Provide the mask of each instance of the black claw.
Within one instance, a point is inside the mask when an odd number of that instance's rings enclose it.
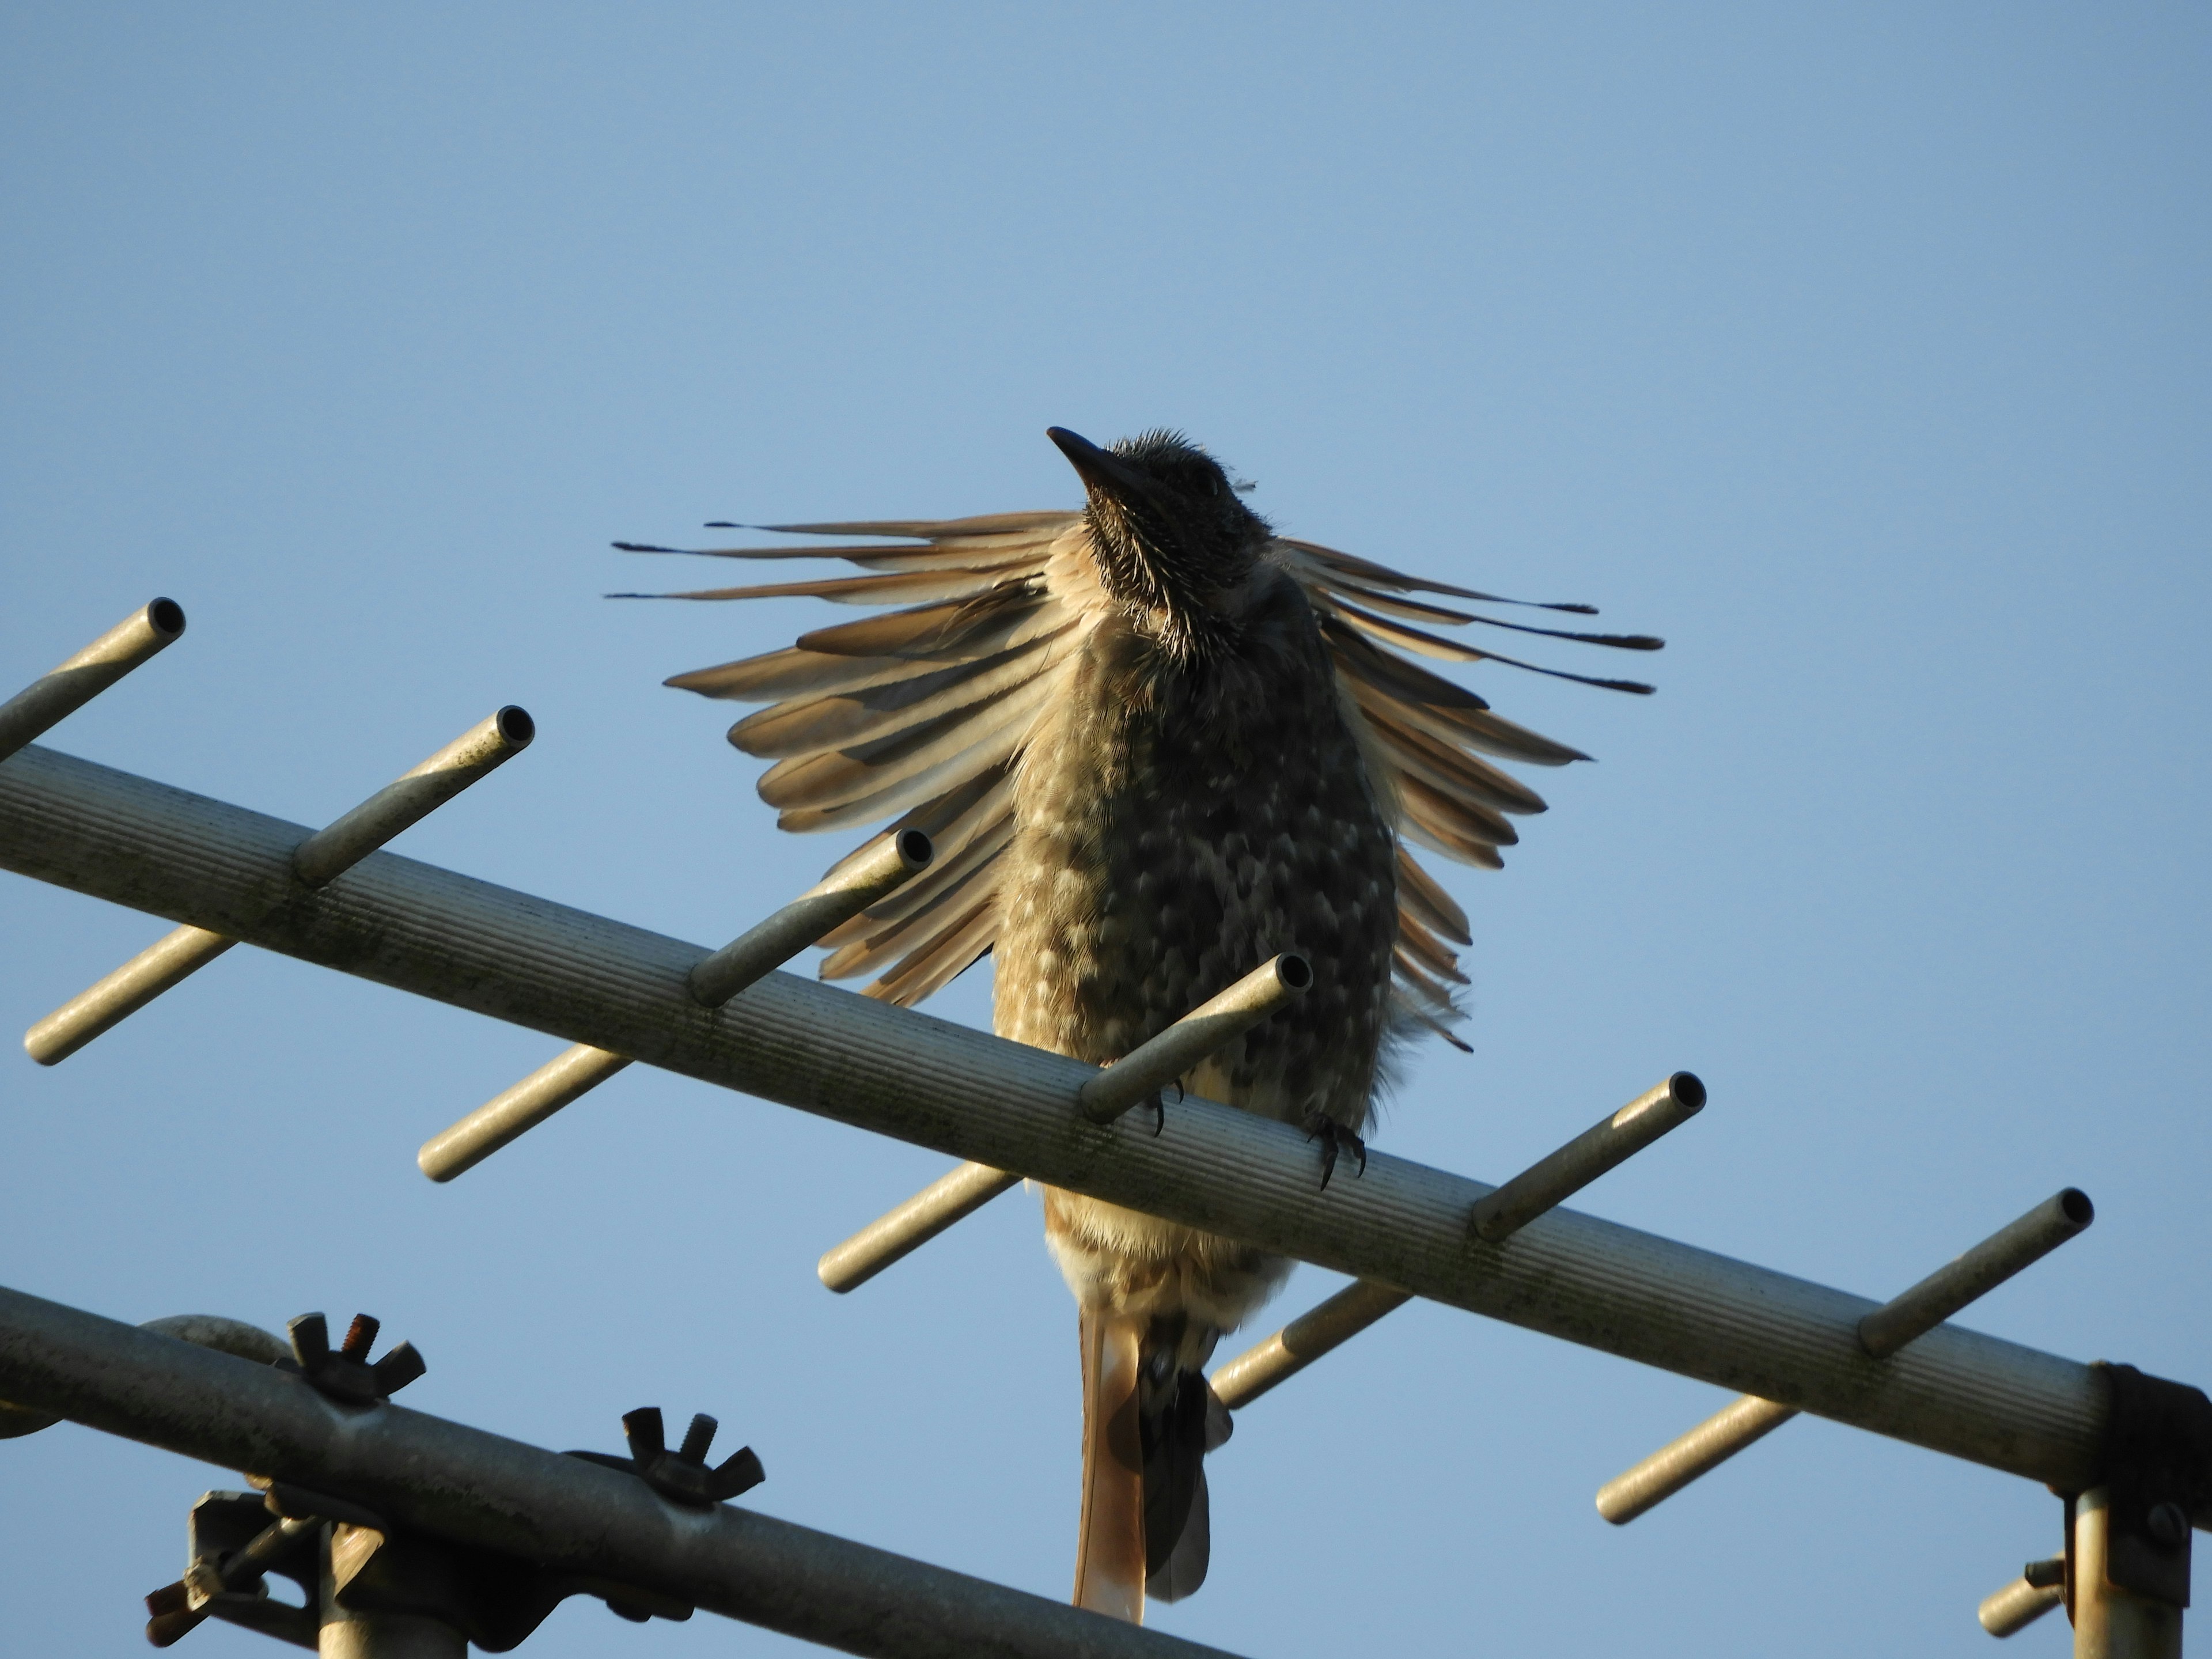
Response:
[[[1165,1109],[1162,1094],[1156,1091],[1149,1099],[1155,1118],[1154,1138],[1158,1138],[1164,1132]]]
[[[1322,1173],[1319,1190],[1326,1191],[1339,1158],[1340,1150],[1348,1147],[1358,1163],[1358,1175],[1364,1176],[1368,1159],[1364,1139],[1353,1132],[1323,1115],[1317,1114],[1309,1123],[1308,1140],[1320,1139]]]

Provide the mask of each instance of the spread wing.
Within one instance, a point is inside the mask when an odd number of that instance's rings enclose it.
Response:
[[[990,951],[998,933],[1000,854],[1012,837],[1014,774],[1039,712],[1064,684],[1084,635],[1104,612],[1079,512],[1003,514],[952,520],[902,520],[768,526],[779,532],[872,538],[828,546],[699,550],[702,556],[744,559],[842,558],[868,574],[653,595],[702,600],[802,597],[897,609],[802,635],[792,647],[674,677],[667,684],[714,697],[770,705],[730,729],[734,746],[774,762],[757,787],[787,831],[834,830],[893,819],[842,863],[858,860],[892,832],[919,827],[937,846],[930,870],[825,938],[824,978],[875,975],[865,994],[908,1006],[921,1001]],[[1400,930],[1394,986],[1402,1014],[1454,1042],[1455,988],[1467,983],[1454,948],[1471,943],[1466,915],[1408,850],[1407,842],[1465,863],[1499,867],[1498,849],[1517,840],[1508,817],[1546,810],[1541,798],[1492,763],[1492,758],[1557,766],[1588,757],[1495,715],[1483,699],[1410,659],[1534,665],[1441,636],[1418,624],[1491,627],[1632,649],[1656,649],[1657,640],[1534,627],[1443,606],[1414,593],[1516,604],[1413,576],[1311,543],[1279,538],[1267,556],[1303,585],[1331,653],[1347,714],[1364,732],[1379,782],[1398,813]],[[1613,690],[1649,691],[1640,682],[1595,679]],[[679,550],[617,543],[627,551]]]
[[[989,951],[997,935],[999,855],[1012,837],[1015,767],[1037,714],[1060,686],[1101,603],[1077,513],[1005,514],[947,521],[896,521],[769,526],[787,532],[908,540],[821,547],[712,550],[713,556],[741,558],[839,557],[872,573],[859,576],[690,592],[665,596],[712,600],[802,596],[901,609],[802,635],[791,648],[674,677],[667,684],[710,696],[771,704],[732,727],[728,739],[742,751],[774,761],[757,787],[787,831],[833,830],[894,819],[836,868],[860,859],[890,834],[915,827],[930,835],[937,850],[929,870],[824,938],[823,978],[876,975],[866,994],[909,1006],[943,986]]]
[[[1406,653],[1463,664],[1492,659],[1545,674],[1562,673],[1441,636],[1415,623],[1461,627],[1476,623],[1534,635],[1638,650],[1659,649],[1657,639],[1537,627],[1450,608],[1411,595],[1437,594],[1501,605],[1523,603],[1421,579],[1312,543],[1279,538],[1269,551],[1273,561],[1299,580],[1316,611],[1335,667],[1340,694],[1367,736],[1370,766],[1397,805],[1400,932],[1394,956],[1394,988],[1401,1015],[1464,1048],[1449,1027],[1460,1018],[1455,988],[1468,982],[1453,947],[1471,944],[1466,915],[1407,849],[1408,842],[1462,863],[1502,868],[1498,849],[1518,841],[1509,817],[1546,811],[1542,798],[1484,757],[1553,767],[1589,757],[1496,715],[1482,697],[1412,661]],[[1648,693],[1652,687],[1638,682],[1564,673],[1562,677],[1623,691]],[[1552,604],[1535,608],[1590,615],[1590,606]]]

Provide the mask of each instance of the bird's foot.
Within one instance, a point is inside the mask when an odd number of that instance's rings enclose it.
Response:
[[[1349,1150],[1357,1162],[1359,1175],[1364,1176],[1368,1157],[1363,1139],[1353,1131],[1321,1113],[1308,1121],[1308,1140],[1320,1139],[1322,1168],[1321,1189],[1326,1191],[1341,1152]]]
[[[1165,1121],[1164,1090],[1153,1091],[1146,1103],[1149,1104],[1155,1119],[1153,1134],[1156,1139],[1164,1132]],[[1175,1090],[1177,1103],[1179,1106],[1187,1096],[1179,1079],[1169,1085]]]

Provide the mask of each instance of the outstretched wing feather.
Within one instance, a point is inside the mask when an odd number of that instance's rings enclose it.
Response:
[[[839,868],[901,828],[924,828],[939,844],[934,867],[830,934],[826,978],[881,971],[865,994],[902,1004],[917,1003],[989,951],[998,932],[1000,857],[1012,836],[1012,797],[1022,750],[1044,703],[1057,688],[1099,601],[1086,561],[1066,558],[1080,514],[1052,513],[762,526],[782,533],[912,538],[908,545],[702,549],[708,557],[838,556],[870,574],[702,591],[697,598],[805,597],[902,608],[803,634],[793,647],[677,677],[669,683],[710,696],[771,703],[732,728],[734,744],[775,761],[759,784],[786,830],[834,830],[901,816]],[[1493,714],[1483,697],[1411,661],[1406,653],[1467,663],[1495,657],[1419,628],[1492,620],[1406,596],[1417,592],[1505,604],[1497,596],[1417,577],[1312,543],[1277,541],[1272,555],[1304,584],[1349,706],[1360,713],[1399,815],[1400,938],[1394,957],[1394,1002],[1402,1017],[1458,1045],[1454,987],[1467,983],[1453,947],[1471,942],[1467,915],[1413,854],[1413,845],[1491,868],[1516,835],[1504,814],[1542,811],[1542,798],[1476,753],[1552,766],[1587,757]]]

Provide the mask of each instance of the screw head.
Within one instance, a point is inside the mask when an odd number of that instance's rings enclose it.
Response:
[[[2186,1540],[2190,1528],[2190,1518],[2179,1505],[2171,1502],[2163,1502],[2153,1507],[2147,1516],[2147,1529],[2156,1542],[2167,1548],[2176,1547]]]

